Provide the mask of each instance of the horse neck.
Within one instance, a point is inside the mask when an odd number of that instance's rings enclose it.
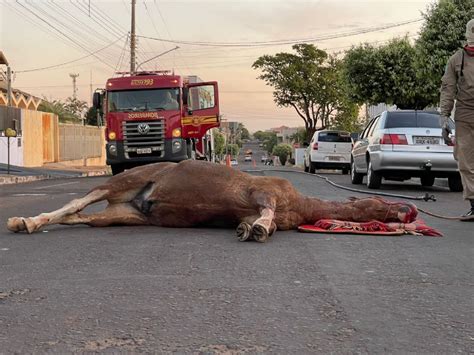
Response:
[[[353,203],[349,201],[345,202],[327,201],[309,197],[302,197],[300,204],[299,212],[306,223],[313,223],[321,219],[352,220],[353,214]]]

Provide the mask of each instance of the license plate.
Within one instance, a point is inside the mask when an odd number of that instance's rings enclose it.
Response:
[[[328,156],[328,160],[333,161],[339,161],[340,159],[340,157],[336,156]]]
[[[137,148],[136,153],[139,154],[148,154],[152,153],[152,149],[150,148]]]
[[[438,137],[417,136],[416,136],[414,136],[414,142],[415,144],[424,145],[439,145],[440,143],[440,138]]]

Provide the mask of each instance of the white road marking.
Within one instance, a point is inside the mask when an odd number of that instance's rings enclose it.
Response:
[[[22,196],[44,196],[48,194],[42,193],[25,193],[23,194],[13,194],[13,196],[21,197]]]
[[[0,250],[3,251],[7,251],[10,249],[8,248],[1,248]]]
[[[59,184],[45,186],[34,188],[37,189],[44,189],[52,187],[68,185],[73,184],[78,184],[77,180],[76,182],[71,182]]]

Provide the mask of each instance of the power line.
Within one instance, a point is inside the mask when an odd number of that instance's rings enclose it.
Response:
[[[68,46],[71,46],[71,43],[69,42],[61,36],[56,33],[40,22],[35,18],[30,15],[29,13],[24,11],[25,10],[15,8],[14,5],[9,4],[8,2],[4,2],[4,5],[6,5],[13,11],[20,16],[21,19],[28,19],[27,23],[31,23],[38,27],[45,32],[58,39],[62,42]],[[75,47],[80,48],[78,45],[73,43]]]
[[[76,62],[94,55],[109,47],[113,45],[125,36],[121,36],[121,37],[104,47],[97,50],[96,51],[84,56],[77,59],[62,63],[40,68],[31,69],[18,71],[14,71],[17,73],[25,73],[29,72],[45,70],[54,68],[66,65],[72,63]]]
[[[128,33],[125,41],[124,46],[123,48],[120,56],[116,66],[114,72],[116,72],[121,69],[122,62],[125,57],[126,48],[128,43],[129,35]]]
[[[106,43],[110,41],[110,38],[106,37],[101,31],[97,31],[92,27],[83,21],[72,14],[72,13],[61,6],[53,0],[50,0],[52,4],[56,6],[62,13],[66,15],[66,18],[72,18],[79,26],[84,27],[89,29],[88,33],[94,34],[94,39],[99,37]],[[113,37],[111,38],[115,38],[123,33],[123,31],[119,31],[118,33],[116,32],[112,32]],[[90,19],[93,20],[92,16]],[[98,24],[101,25],[100,21]]]
[[[159,7],[158,6],[156,1],[154,1],[155,8],[156,8],[164,25],[169,38],[170,38],[171,42],[173,39],[170,32],[163,15]],[[180,57],[181,61],[188,70],[187,64],[184,59],[180,52],[178,50],[178,56]],[[140,35],[139,37],[141,37]]]
[[[49,1],[44,4],[49,8],[45,10],[39,9],[42,13],[51,18],[75,35],[79,37],[83,42],[84,40],[87,47],[91,44],[95,46],[101,46],[102,42],[109,43],[111,39],[100,34],[93,36],[97,32],[95,29],[79,19],[67,10],[52,1],[50,4]],[[114,53],[103,53],[103,56],[113,61],[116,57],[115,50]],[[57,18],[67,18],[71,23],[64,24]],[[112,38],[116,38],[120,33],[114,35]],[[54,14],[49,15],[52,10]],[[57,13],[60,16],[53,16]],[[73,26],[74,22],[77,26]]]
[[[79,43],[68,35],[62,31],[60,30],[55,26],[51,24],[40,16],[28,8],[26,7],[17,0],[17,2],[16,3],[25,9],[29,12],[52,28],[70,41],[75,44],[88,53],[90,54],[93,53],[86,48],[80,43]],[[105,62],[105,61],[93,54],[92,54],[104,64],[112,68],[114,68],[109,64]]]
[[[281,40],[246,42],[210,42],[198,41],[176,40],[170,40],[145,36],[138,36],[147,39],[177,44],[198,46],[217,47],[259,47],[274,46],[294,44],[300,44],[310,42],[316,42],[347,37],[352,36],[374,32],[382,31],[388,29],[402,26],[423,21],[423,19],[416,19],[407,21],[379,26],[360,29],[346,32],[342,32],[324,35],[317,37],[286,40]]]

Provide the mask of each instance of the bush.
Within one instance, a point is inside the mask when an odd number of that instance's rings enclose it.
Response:
[[[272,154],[278,156],[280,161],[282,165],[285,165],[287,160],[288,156],[291,156],[292,151],[292,147],[290,145],[286,144],[277,144],[273,149],[273,150]]]

